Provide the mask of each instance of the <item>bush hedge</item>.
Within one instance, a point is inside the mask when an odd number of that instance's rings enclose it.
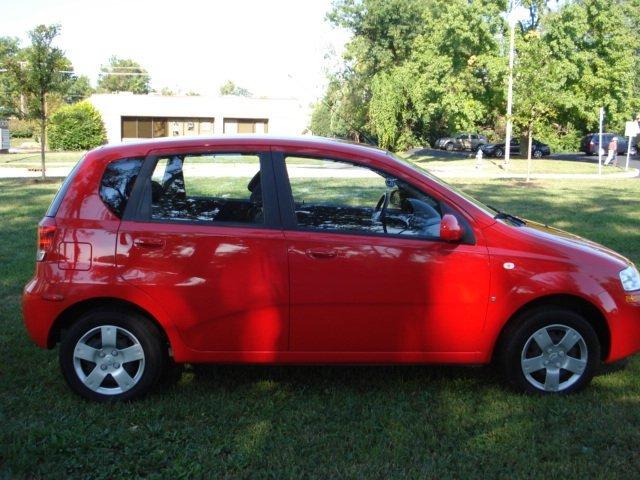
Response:
[[[30,138],[34,136],[35,130],[33,121],[18,119],[13,118],[9,120],[9,129],[11,137],[16,138]]]
[[[49,122],[48,137],[49,148],[53,150],[85,150],[93,148],[106,143],[106,131],[100,113],[90,103],[85,101],[70,105],[63,106],[52,115]]]

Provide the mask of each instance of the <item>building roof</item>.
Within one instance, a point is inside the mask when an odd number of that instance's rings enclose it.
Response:
[[[101,111],[112,112],[117,112],[121,115],[142,116],[197,117],[209,117],[215,114],[231,117],[242,117],[253,118],[260,116],[267,118],[273,116],[274,112],[290,115],[293,111],[305,116],[309,110],[298,100],[294,98],[267,98],[232,96],[164,96],[152,94],[148,95],[140,95],[129,93],[118,93],[116,94],[94,94],[88,100]]]

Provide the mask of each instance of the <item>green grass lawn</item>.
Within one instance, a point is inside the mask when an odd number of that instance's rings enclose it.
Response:
[[[38,151],[33,153],[22,153],[0,154],[0,167],[29,168],[39,168],[41,163],[40,154]],[[47,167],[61,167],[65,166],[72,167],[81,159],[85,152],[47,152],[45,159]]]
[[[0,470],[0,478],[113,478],[131,476],[238,478],[481,478],[633,478],[640,474],[640,361],[633,358],[625,370],[597,377],[586,392],[566,398],[525,397],[507,390],[490,368],[414,367],[273,367],[217,366],[186,370],[180,379],[143,400],[132,404],[96,405],[79,399],[67,388],[59,372],[56,351],[41,351],[28,340],[20,317],[20,291],[34,269],[35,229],[59,183],[38,184],[0,179]],[[640,262],[640,180],[537,182],[527,184],[510,180],[476,181],[456,183],[484,201],[511,212],[562,227],[607,245]]]

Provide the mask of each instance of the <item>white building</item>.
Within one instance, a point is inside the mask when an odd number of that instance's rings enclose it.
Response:
[[[189,135],[215,135],[227,133],[271,133],[279,135],[298,135],[308,133],[309,118],[310,110],[295,99],[253,98],[234,96],[209,97],[203,96],[180,96],[136,95],[129,93],[95,94],[88,99],[100,112],[106,128],[109,143],[145,138],[167,137]]]

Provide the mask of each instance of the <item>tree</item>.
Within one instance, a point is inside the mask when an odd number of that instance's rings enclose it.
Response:
[[[0,117],[7,117],[17,115],[20,109],[20,88],[17,77],[11,74],[11,67],[18,62],[18,58],[20,54],[19,41],[17,38],[7,37],[0,37],[0,71],[0,102]]]
[[[160,93],[161,96],[175,96],[176,94],[176,92],[175,92],[168,87],[164,87],[158,92],[155,93]]]
[[[310,125],[310,129],[314,135],[316,135],[328,137],[332,135],[331,124],[331,110],[328,104],[323,101],[321,101],[313,106]]]
[[[247,97],[251,97],[251,92],[244,88],[237,86],[232,80],[227,80],[221,87],[220,85],[219,91],[220,95],[231,95]]]
[[[55,150],[85,150],[93,148],[106,143],[106,131],[100,113],[87,101],[81,102],[63,106],[52,115],[50,120],[49,135],[49,143],[51,148]]]
[[[47,103],[47,96],[51,93],[63,93],[68,84],[72,69],[71,63],[65,56],[63,51],[52,45],[61,30],[59,25],[40,25],[28,33],[32,44],[22,52],[22,56],[11,61],[7,67],[10,74],[20,86],[20,92],[25,98],[26,112],[22,112],[28,117],[38,119],[40,124],[40,140],[42,179],[46,178],[45,155],[47,118],[48,118]]]
[[[98,92],[102,93],[119,92],[131,92],[137,94],[147,94],[151,91],[150,84],[150,77],[147,71],[136,62],[130,59],[121,59],[113,55],[109,60],[108,66],[102,66],[100,76],[98,83]]]
[[[549,0],[518,0],[516,3],[520,6],[526,8],[529,13],[529,18],[526,20],[522,20],[518,22],[520,27],[521,33],[525,33],[529,31],[537,31],[539,28],[541,19],[545,13],[549,11]]]
[[[75,76],[71,77],[62,96],[65,103],[70,104],[84,100],[93,94],[94,90],[88,77],[83,75],[77,77]]]
[[[528,173],[531,169],[532,142],[535,129],[545,125],[557,114],[557,110],[569,101],[565,92],[565,84],[570,66],[554,57],[550,48],[540,33],[532,30],[517,38],[517,59],[514,69],[515,73],[514,84],[514,123],[526,137],[528,165]]]
[[[434,140],[439,136],[457,131],[491,127],[497,123],[504,104],[503,80],[506,72],[506,61],[501,52],[498,40],[505,28],[500,14],[503,2],[454,0],[435,0],[429,2],[422,20],[422,32],[414,38],[411,54],[402,64],[378,73],[373,78],[369,113],[371,126],[385,148],[400,149]]]
[[[504,21],[501,16],[506,6],[505,0],[432,0],[428,2],[412,0],[338,0],[327,18],[336,25],[351,30],[354,35],[345,50],[343,71],[333,77],[338,86],[330,84],[323,102],[333,106],[332,118],[349,119],[350,132],[359,132],[378,139],[384,148],[399,149],[430,140],[445,132],[495,124],[504,100],[502,81],[507,65],[501,53],[500,38],[504,31]],[[336,92],[342,92],[339,102],[330,97]],[[357,139],[357,134],[351,133],[351,138]]]
[[[330,105],[331,117],[331,135],[355,140],[368,139],[376,137],[371,128],[369,106],[372,95],[372,79],[376,74],[399,65],[407,59],[411,52],[414,39],[423,31],[422,17],[425,10],[425,3],[418,0],[336,0],[326,19],[336,26],[350,30],[353,34],[352,40],[347,44],[344,56],[345,67],[340,71],[331,75],[327,91],[322,103],[317,104],[317,108],[326,108]]]
[[[639,91],[640,59],[637,54],[637,46],[640,42],[637,23],[638,3],[622,0],[582,0],[565,4],[556,12],[550,13],[543,29],[544,38],[554,57],[564,63],[567,75],[566,89],[568,100],[557,113],[558,124],[573,126],[580,132],[596,131],[599,122],[598,113],[600,105],[605,107],[609,129],[622,129],[624,121],[634,118],[640,104]]]

